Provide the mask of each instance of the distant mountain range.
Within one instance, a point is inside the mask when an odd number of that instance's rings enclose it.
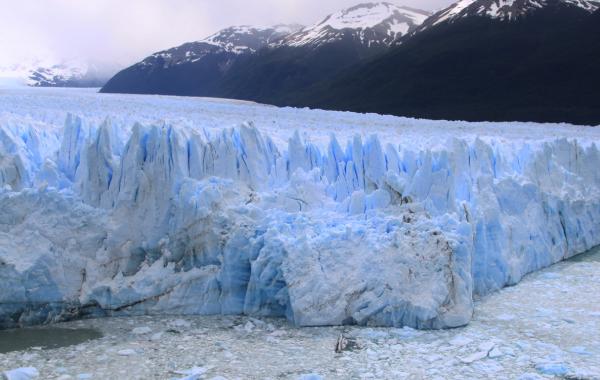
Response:
[[[180,46],[156,53],[118,73],[102,88],[102,92],[179,95],[202,96],[217,96],[220,91],[222,81],[229,70],[242,56],[254,54],[263,47],[275,45],[286,36],[300,29],[298,25],[279,25],[274,27],[264,28],[246,26],[232,27],[223,30],[200,41],[187,43]]]
[[[14,82],[35,87],[101,87],[121,68],[116,65],[110,64],[92,64],[79,60],[68,60],[58,61],[48,58],[43,59],[30,59],[11,66],[0,67],[0,80],[11,80]]]
[[[269,28],[233,27],[202,40],[157,53],[118,73],[102,88],[102,92],[211,96],[250,100],[282,106],[304,106],[365,112],[374,112],[427,118],[485,120],[558,121],[600,125],[600,2],[588,0],[462,0],[433,15],[425,11],[384,3],[366,3],[332,14],[312,26],[282,25]]]
[[[119,73],[107,83],[101,92],[211,96],[241,98],[271,102],[275,102],[289,93],[319,82],[339,72],[341,68],[349,67],[388,48],[393,41],[413,30],[429,16],[428,12],[397,6],[387,3],[359,5],[328,16],[319,23],[306,27],[295,25],[279,25],[272,28],[234,27],[223,30],[203,40],[182,45],[153,55]]]
[[[328,16],[321,22],[303,29],[286,37],[277,44],[260,50],[256,53],[245,57],[232,67],[220,85],[220,97],[244,99],[279,105],[302,105],[295,101],[297,94],[337,75],[344,70],[376,56],[385,53],[396,40],[416,29],[430,14],[424,11],[403,7],[399,7],[389,3],[370,3],[356,6]]]

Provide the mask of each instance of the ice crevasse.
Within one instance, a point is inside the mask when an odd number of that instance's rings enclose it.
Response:
[[[401,140],[383,143],[376,135],[339,141],[332,135],[328,144],[317,145],[291,131],[287,145],[277,144],[250,123],[210,132],[168,124],[121,125],[112,122],[96,123],[70,115],[62,128],[48,128],[26,118],[3,119],[0,128],[0,328],[90,316],[146,314],[237,314],[283,317],[300,326],[352,324],[443,329],[468,324],[473,312],[473,298],[519,282],[525,274],[600,245],[600,156],[596,142],[562,138],[535,141],[525,139],[500,142],[457,136],[434,148],[418,147]]]

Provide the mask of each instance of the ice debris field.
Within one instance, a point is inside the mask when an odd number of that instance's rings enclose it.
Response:
[[[600,248],[527,276],[516,286],[506,288],[475,301],[476,310],[470,323],[463,328],[422,331],[409,328],[346,326],[296,328],[280,318],[259,318],[244,316],[147,316],[86,319],[24,329],[8,330],[8,333],[27,331],[38,334],[56,329],[77,333],[90,327],[103,333],[98,339],[53,349],[42,349],[38,342],[31,349],[2,353],[3,331],[0,331],[0,373],[5,369],[40,372],[38,379],[67,379],[192,380],[183,373],[197,372],[196,379],[215,380],[403,380],[458,380],[491,379],[537,380],[556,379],[600,380],[600,303],[594,301],[600,293]],[[347,340],[345,347],[337,345],[341,335]]]
[[[474,299],[520,281],[524,275],[600,245],[600,128],[524,123],[473,123],[418,120],[384,116],[283,108],[212,99],[97,94],[90,90],[42,89],[9,89],[0,91],[0,327],[12,327],[92,316],[158,314],[244,314],[257,317],[285,317],[299,327],[348,324],[426,328],[445,328],[465,325],[472,319]]]

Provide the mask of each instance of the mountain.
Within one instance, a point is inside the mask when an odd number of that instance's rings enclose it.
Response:
[[[35,58],[22,61],[21,63],[4,67],[0,67],[0,77],[4,82],[9,81],[23,85],[38,87],[100,87],[105,84],[110,77],[118,70],[116,65],[106,64],[93,64],[80,60],[64,60],[60,61],[48,58],[40,59]]]
[[[180,95],[215,96],[221,81],[232,65],[244,55],[251,54],[264,47],[276,43],[287,35],[299,30],[302,26],[294,25],[278,25],[273,27],[264,28],[245,26],[240,26],[227,28],[200,41],[187,43],[180,46],[153,54],[142,61],[118,73],[102,88],[101,92],[114,93],[128,93]]]
[[[351,39],[363,45],[372,46],[390,45],[395,40],[413,30],[422,23],[430,16],[428,12],[407,7],[399,6],[389,3],[382,2],[380,3],[365,3],[338,12],[330,15],[317,24],[305,28],[300,31],[289,36],[282,41],[283,45],[298,47],[310,45],[315,46],[321,46],[346,39]]]
[[[402,115],[421,118],[504,121],[570,122],[580,124],[600,124],[600,13],[597,2],[570,0],[463,0],[434,15],[387,53],[355,66],[332,78],[294,95],[289,105]]]
[[[598,9],[599,3],[595,1],[585,0],[479,0],[462,0],[457,2],[426,20],[417,30],[421,31],[444,22],[453,22],[467,17],[478,16],[483,16],[494,19],[509,20],[513,20],[536,10],[551,6],[558,4],[569,6],[574,6],[592,12]]]
[[[428,17],[428,12],[398,6],[388,3],[365,3],[330,15],[318,23],[286,37],[278,46],[261,50],[256,54],[247,57],[241,62],[234,66],[222,84],[222,97],[250,100],[282,106],[291,105],[294,95],[316,84],[331,77],[352,66],[386,51],[394,41],[412,31]]]
[[[251,100],[285,105],[288,94],[297,92],[365,59],[386,51],[393,41],[414,30],[429,16],[427,12],[386,3],[365,3],[330,15],[318,23],[304,28],[285,26],[263,29],[247,27],[226,29],[200,42],[190,43],[152,55],[141,62],[119,73],[107,83],[101,92],[136,93],[226,97]]]

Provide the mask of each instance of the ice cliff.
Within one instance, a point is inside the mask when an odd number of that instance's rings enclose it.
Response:
[[[0,328],[87,316],[158,313],[179,314],[246,314],[258,316],[283,316],[299,326],[350,324],[441,328],[468,324],[473,312],[473,298],[519,282],[523,275],[600,245],[600,154],[596,142],[567,138],[486,140],[458,135],[432,147],[422,147],[400,136],[394,141],[383,141],[376,135],[339,141],[332,134],[327,144],[316,144],[290,129],[287,144],[277,143],[251,123],[217,129],[188,128],[185,124],[154,123],[130,124],[68,116],[63,126],[51,127],[27,116],[5,116],[0,119]]]

